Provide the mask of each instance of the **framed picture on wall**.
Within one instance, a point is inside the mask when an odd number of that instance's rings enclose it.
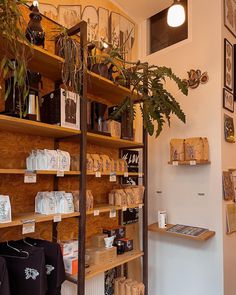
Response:
[[[224,23],[225,25],[232,34],[236,37],[236,20],[235,16],[236,8],[236,4],[235,0],[224,0]]]
[[[233,47],[231,43],[226,39],[224,39],[224,86],[231,91],[233,91],[233,54]]]
[[[225,140],[230,143],[235,143],[234,127],[234,123],[233,118],[225,114],[224,117],[224,126]]]
[[[224,109],[225,109],[233,113],[234,113],[234,97],[233,93],[232,93],[225,88],[223,90],[223,105]]]

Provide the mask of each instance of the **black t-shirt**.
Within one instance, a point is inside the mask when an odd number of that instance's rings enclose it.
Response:
[[[44,240],[34,239],[30,238],[26,238],[25,241],[37,247],[42,247],[44,250],[45,254],[46,270],[48,286],[48,290],[47,295],[61,295],[61,286],[62,284],[65,280],[65,271],[63,259],[61,251],[59,244]]]
[[[1,257],[0,258],[0,295],[10,295],[10,290],[8,274],[6,263],[5,259]]]
[[[11,295],[45,295],[47,291],[47,281],[45,269],[45,254],[43,248],[32,247],[27,248],[28,255],[25,253],[20,253],[8,247],[6,243],[0,243],[0,256],[4,257],[6,261],[9,277]],[[8,243],[13,246],[16,245],[12,242]]]

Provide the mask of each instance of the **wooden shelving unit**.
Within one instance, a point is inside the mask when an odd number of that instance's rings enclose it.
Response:
[[[13,212],[23,212],[25,207],[30,208],[27,213],[17,213],[13,215],[12,222],[0,224],[1,231],[5,230],[4,235],[0,234],[4,238],[16,232],[20,232],[18,227],[22,226],[26,221],[33,221],[38,225],[36,229],[45,223],[44,234],[49,233],[48,222],[51,223],[53,240],[57,241],[58,225],[60,221],[56,221],[55,215],[43,215],[32,212],[35,193],[41,190],[59,190],[63,185],[70,188],[72,181],[80,190],[80,212],[69,214],[60,214],[62,221],[69,224],[68,232],[73,231],[77,227],[80,233],[75,235],[79,241],[79,257],[78,276],[67,278],[78,285],[77,295],[85,295],[85,280],[105,271],[142,257],[142,268],[143,280],[147,290],[148,275],[147,256],[147,144],[147,132],[143,132],[143,143],[127,140],[114,138],[87,132],[87,97],[111,105],[116,105],[129,95],[134,101],[138,99],[137,95],[127,88],[118,85],[96,74],[83,69],[83,89],[80,94],[80,110],[81,130],[76,130],[23,119],[0,115],[0,130],[3,134],[2,145],[9,145],[8,149],[3,148],[5,154],[10,153],[10,157],[14,157],[14,150],[16,150],[16,159],[24,157],[30,151],[22,147],[29,145],[33,149],[38,148],[37,144],[40,144],[40,148],[53,148],[60,148],[60,144],[64,146],[70,144],[75,154],[80,154],[80,171],[69,171],[64,173],[65,177],[57,177],[57,171],[36,171],[36,175],[50,175],[55,178],[40,177],[36,184],[27,185],[16,175],[25,175],[25,169],[18,169],[13,165],[0,169],[0,184],[5,191],[4,182],[5,176],[9,175],[17,181],[17,192],[12,203],[20,206],[20,210],[13,210]],[[111,150],[118,158],[122,149],[143,149],[143,173],[128,173],[129,176],[142,177],[145,188],[144,203],[125,207],[105,205],[97,205],[92,210],[86,211],[86,198],[87,182],[91,181],[96,189],[96,183],[106,182],[106,178],[96,179],[95,173],[86,173],[86,156],[89,147],[92,152],[96,153],[96,149],[103,151]],[[95,213],[105,213],[116,210],[120,216],[121,212],[129,208],[138,208],[142,208],[143,220],[143,251],[135,250],[119,256],[113,261],[98,265],[92,265],[85,270],[85,258],[87,218],[96,218]],[[44,78],[50,79],[51,91],[55,86],[55,82],[61,79],[61,71],[64,60],[51,52],[36,46],[30,48],[28,44],[18,44],[25,47],[30,58],[29,67],[32,71],[40,72]],[[81,22],[78,27],[80,32],[80,40],[82,48],[87,45],[87,26],[86,22]],[[4,46],[0,47],[0,58],[5,54]],[[115,222],[119,223],[119,215],[113,221],[109,221],[109,225]],[[9,180],[5,185],[13,192]],[[116,176],[124,176],[124,173],[117,172]],[[21,151],[17,151],[17,146],[20,142]],[[110,175],[108,173],[102,173],[101,177]],[[4,39],[0,39],[1,44],[4,44]],[[28,194],[32,199],[28,201]],[[74,176],[69,179],[65,176]],[[110,218],[103,214],[104,218]]]
[[[159,228],[157,223],[155,223],[150,225],[149,224],[148,229],[151,233],[152,232],[158,233],[164,235],[173,236],[190,240],[198,241],[199,242],[204,242],[208,240],[214,236],[215,234],[215,232],[213,231],[209,231],[204,233],[197,237],[190,236],[176,233],[169,232],[166,230],[174,225],[172,224],[168,224],[166,229],[160,228]]]
[[[194,161],[169,161],[168,164],[174,166],[192,166],[207,165],[212,164],[210,163],[212,162],[203,160],[199,161],[196,161],[192,160]]]
[[[36,223],[40,223],[54,220],[54,217],[58,214],[49,215],[45,215],[39,214],[32,212],[28,213],[25,213],[13,215],[12,222],[6,223],[0,223],[0,228],[8,228],[18,226],[20,226],[24,224],[24,222],[31,220],[35,222]],[[80,214],[77,212],[69,214],[60,214],[61,218],[62,219],[66,219],[74,217],[78,217]]]
[[[137,250],[133,250],[122,255],[117,256],[117,258],[110,262],[102,264],[103,265],[94,265],[87,268],[86,269],[85,274],[86,272],[86,279],[89,279],[99,274],[111,269],[129,262],[139,258],[143,256],[145,254],[142,252]],[[67,276],[67,279],[72,282],[77,284],[77,280],[76,276]]]

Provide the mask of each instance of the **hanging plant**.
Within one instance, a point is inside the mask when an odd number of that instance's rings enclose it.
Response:
[[[83,66],[81,55],[81,47],[80,42],[72,37],[68,36],[67,29],[62,27],[60,30],[56,30],[58,34],[54,38],[56,45],[56,53],[64,59],[61,75],[62,81],[65,87],[69,87],[73,92],[79,93],[81,89],[82,79],[82,64]]]
[[[181,121],[185,123],[186,117],[180,105],[175,98],[165,87],[166,79],[172,80],[176,83],[178,88],[184,95],[188,95],[188,88],[186,84],[172,72],[171,68],[163,67],[165,66],[160,67],[155,65],[148,66],[147,63],[125,61],[123,58],[124,54],[122,51],[124,47],[120,48],[115,48],[109,43],[109,49],[107,53],[99,56],[99,60],[104,64],[112,66],[119,74],[118,79],[116,79],[117,83],[121,85],[129,85],[132,90],[132,94],[139,96],[139,104],[143,119],[144,126],[151,136],[155,133],[156,137],[160,135],[160,134],[166,121],[170,127],[171,115],[172,114],[176,115]],[[117,119],[128,109],[133,109],[132,113],[135,117],[134,105],[131,97],[126,97],[123,102],[119,105],[111,115],[111,119]],[[157,127],[155,131],[155,121],[157,123]]]
[[[28,45],[28,48],[30,48],[30,44],[26,38],[24,33],[22,29],[25,23],[20,9],[20,5],[27,3],[23,0],[1,0],[0,5],[0,37],[4,39],[4,46],[2,49],[4,54],[0,64],[0,73],[2,78],[5,79],[13,75],[13,86],[10,82],[5,92],[5,99],[7,99],[12,89],[16,87],[19,94],[19,105],[17,106],[21,117],[22,117],[24,110],[25,102],[28,95],[28,87],[26,82],[27,78],[27,65],[32,53],[27,52],[26,46],[21,45],[24,43]]]

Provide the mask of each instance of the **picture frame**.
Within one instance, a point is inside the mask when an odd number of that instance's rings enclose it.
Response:
[[[234,122],[233,118],[225,114],[224,115],[224,127],[225,141],[231,143],[235,143],[235,139],[234,126]]]
[[[236,7],[236,2],[233,0],[224,0],[224,24],[227,29],[236,37],[236,20],[234,16],[235,15]]]
[[[230,92],[230,91],[225,88],[223,90],[223,108],[233,113],[234,113],[234,94]]]
[[[224,39],[224,87],[233,92],[234,78],[234,63],[233,65],[234,59],[234,54],[233,45],[226,39]]]

